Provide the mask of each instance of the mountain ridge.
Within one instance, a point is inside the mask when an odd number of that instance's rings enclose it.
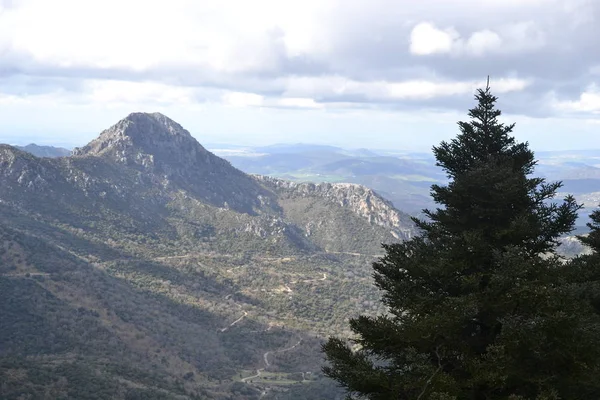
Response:
[[[72,151],[68,149],[60,147],[38,145],[34,143],[29,144],[24,146],[14,146],[22,150],[37,156],[38,157],[62,157],[71,155]]]
[[[414,231],[404,228],[412,225],[412,221],[408,215],[396,210],[391,202],[373,190],[363,185],[352,183],[329,183],[325,182],[319,183],[296,182],[259,175],[254,175],[258,180],[281,192],[291,196],[318,196],[348,208],[358,215],[368,219],[370,223],[390,229],[395,238],[410,239]]]

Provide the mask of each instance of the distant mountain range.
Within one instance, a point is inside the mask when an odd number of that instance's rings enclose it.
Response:
[[[300,144],[296,145],[278,145],[243,149],[237,148],[233,149],[221,148],[214,151],[228,160],[235,166],[246,172],[272,176],[300,182],[330,182],[334,183],[347,182],[360,184],[371,188],[392,202],[397,208],[412,214],[418,214],[424,208],[433,206],[429,194],[429,189],[432,184],[445,182],[445,176],[435,165],[432,157],[419,154],[385,154],[381,152],[364,149],[350,150],[329,146]]]
[[[232,165],[247,173],[272,176],[297,182],[357,183],[369,187],[393,203],[395,207],[412,215],[419,216],[423,208],[435,208],[429,193],[432,184],[446,183],[446,178],[442,171],[436,167],[433,155],[428,153],[404,152],[382,149],[346,149],[334,146],[299,143],[252,147],[232,146],[223,144],[212,147],[214,153],[230,161]],[[585,207],[582,211],[578,229],[584,231],[588,214],[600,204],[600,150],[547,151],[535,153],[539,160],[535,173],[553,181],[563,181],[563,187],[560,194],[573,194]],[[35,155],[47,157],[67,156],[70,150],[32,144],[21,148]]]
[[[51,157],[49,158],[58,157],[63,157],[71,155],[71,150],[59,147],[47,146],[43,146],[37,145],[33,143],[25,146],[15,146],[22,150],[32,154],[38,157]]]
[[[362,184],[373,189],[389,200],[399,209],[414,215],[419,215],[422,209],[435,207],[429,193],[431,185],[447,182],[446,176],[436,165],[432,154],[393,151],[381,149],[367,150],[362,149],[354,150],[343,149],[338,147],[303,144],[292,145],[286,144],[260,147],[232,148],[221,146],[214,151],[245,172],[267,175],[300,182],[348,182]],[[540,159],[535,173],[552,181],[563,181],[562,194],[572,193],[586,206],[579,225],[584,225],[586,215],[600,203],[600,150],[541,152],[535,154]]]
[[[0,373],[0,398],[77,398],[146,399],[284,399],[341,398],[339,390],[321,375],[320,342],[326,335],[349,335],[346,319],[351,315],[382,312],[377,290],[372,285],[370,263],[382,252],[380,244],[404,240],[417,234],[411,219],[374,191],[358,184],[292,182],[263,176],[248,175],[204,148],[180,125],[161,114],[133,113],[99,135],[97,139],[65,156],[42,159],[12,146],[0,145]],[[369,170],[370,165],[353,165],[341,158],[336,161],[340,170]]]
[[[252,147],[234,146],[223,144],[212,146],[213,152],[228,160],[236,167],[247,173],[272,176],[297,182],[308,182],[357,183],[372,189],[393,203],[395,207],[412,215],[419,216],[424,208],[435,208],[429,193],[432,184],[446,183],[446,178],[442,171],[437,168],[432,154],[419,152],[404,152],[385,149],[346,149],[334,146],[299,143]],[[581,217],[578,222],[578,233],[585,232],[588,214],[600,204],[600,150],[545,151],[535,153],[539,160],[535,173],[553,181],[561,180],[564,184],[559,195],[572,194],[586,207],[580,212]],[[51,157],[51,146],[46,154]]]

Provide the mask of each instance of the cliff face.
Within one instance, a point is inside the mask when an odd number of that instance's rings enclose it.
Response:
[[[404,240],[411,238],[415,233],[415,228],[410,216],[394,208],[392,204],[372,190],[361,185],[345,183],[297,183],[264,176],[256,176],[258,180],[275,191],[282,197],[289,200],[298,199],[307,199],[311,198],[325,201],[328,204],[350,212],[356,216],[367,221],[369,225],[385,228],[397,239]]]

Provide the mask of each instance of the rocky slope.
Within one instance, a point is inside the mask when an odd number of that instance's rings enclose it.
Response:
[[[257,179],[278,193],[280,197],[293,200],[310,198],[319,201],[324,200],[327,204],[332,205],[351,212],[358,217],[366,220],[370,224],[388,229],[395,238],[404,240],[411,237],[414,232],[412,221],[408,215],[395,209],[391,202],[380,196],[372,190],[361,185],[348,183],[299,183],[263,176],[257,176]]]
[[[102,132],[99,137],[84,147],[75,149],[72,154],[76,157],[97,157],[126,166],[139,172],[147,179],[151,179],[155,183],[171,190],[183,190],[215,206],[229,208],[242,212],[253,213],[257,212],[273,201],[268,192],[254,182],[249,176],[234,168],[226,161],[209,152],[194,139],[188,131],[182,128],[179,124],[159,113],[133,113],[110,128]]]
[[[39,158],[10,146],[0,145],[0,319],[0,381],[10,383],[0,387],[0,398],[16,398],[24,393],[37,398],[84,398],[102,386],[101,398],[216,398],[257,399],[271,393],[267,382],[245,379],[261,369],[284,388],[295,378],[308,385],[333,386],[320,378],[319,338],[332,334],[346,334],[348,315],[380,311],[368,264],[381,252],[380,243],[407,239],[415,233],[410,219],[374,192],[358,185],[300,184],[246,175],[205,149],[180,125],[160,114],[133,113],[99,135],[97,139],[65,158]],[[312,371],[312,381],[306,381],[306,371]]]

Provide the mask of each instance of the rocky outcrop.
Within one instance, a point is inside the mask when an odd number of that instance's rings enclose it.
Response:
[[[365,219],[370,224],[390,229],[392,234],[398,239],[407,239],[413,236],[415,232],[415,227],[410,216],[395,209],[391,202],[385,199],[372,190],[361,185],[346,183],[298,183],[265,176],[255,176],[256,179],[283,196],[306,198],[311,197],[317,197],[345,209],[349,210],[358,216]]]
[[[39,189],[42,190],[48,187],[49,183],[59,178],[51,165],[46,163],[42,162],[32,155],[11,146],[4,145],[0,145],[0,179],[3,183],[3,189],[6,190],[10,187],[19,187],[31,191]]]

